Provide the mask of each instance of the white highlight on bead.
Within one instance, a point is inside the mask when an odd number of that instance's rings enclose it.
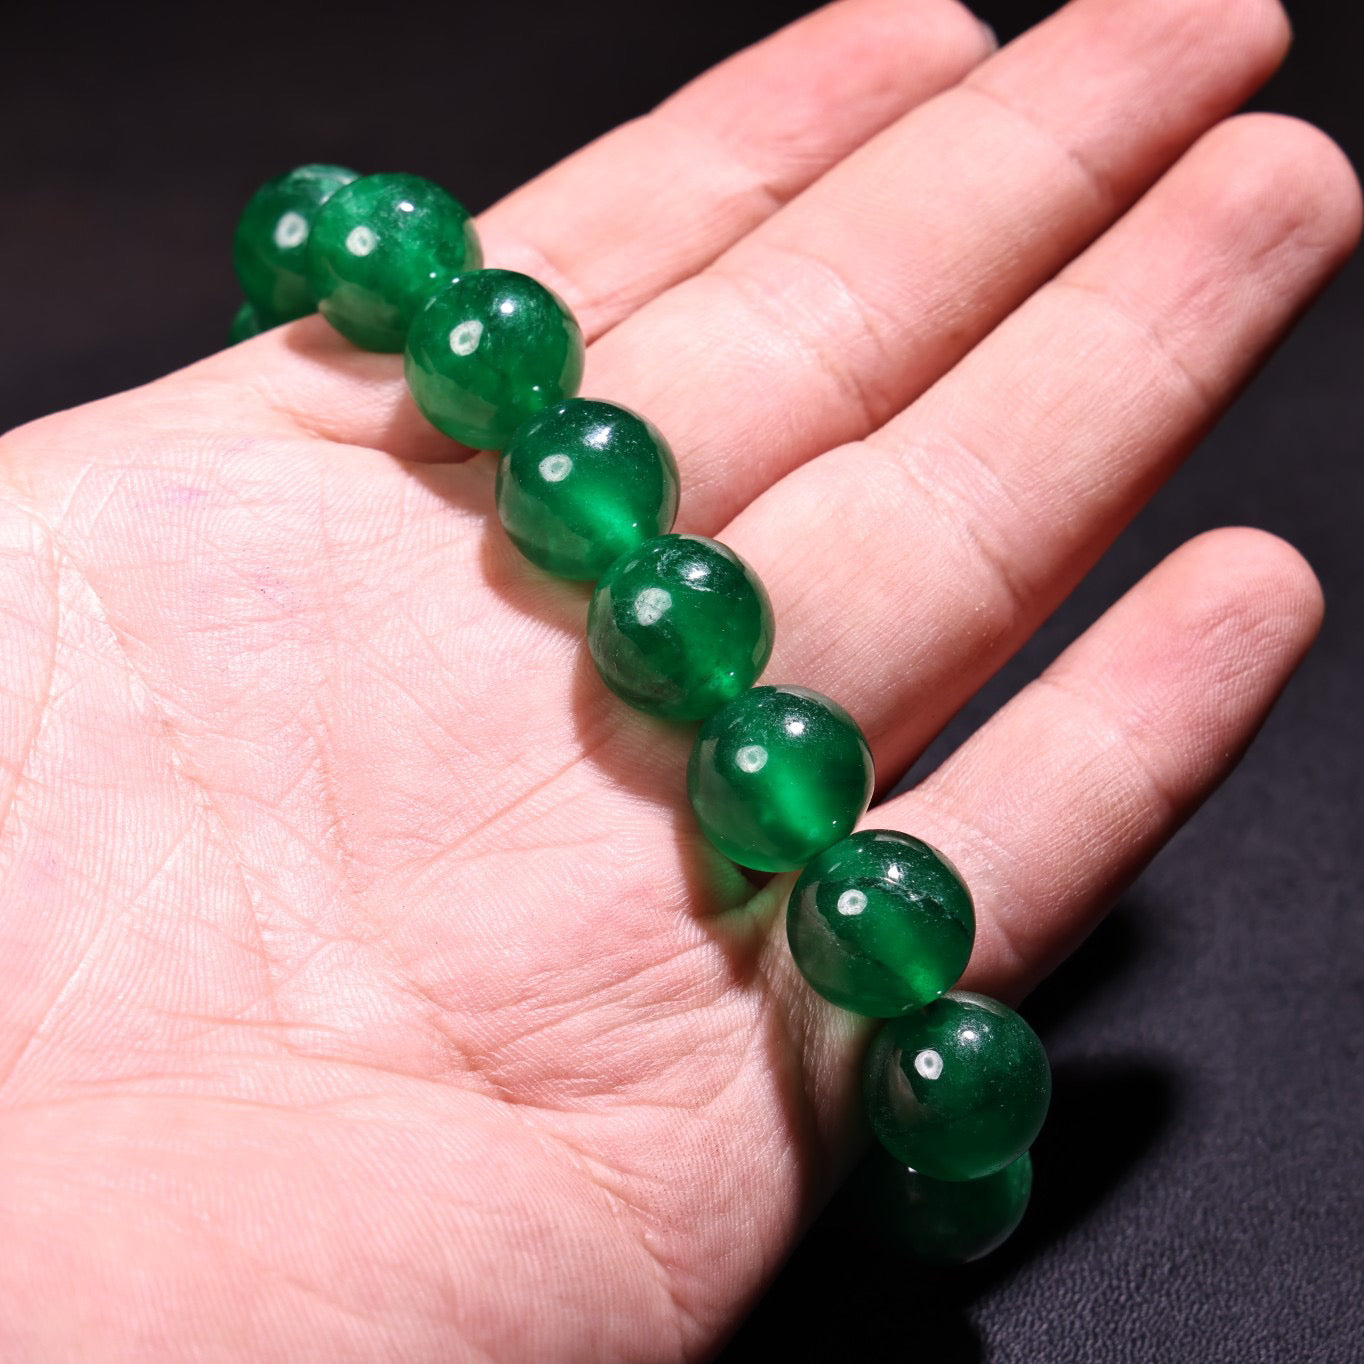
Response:
[[[511,299],[503,299],[498,305],[498,312],[504,316],[510,316],[514,314],[517,306],[515,300]]]
[[[479,347],[484,328],[482,322],[476,319],[470,319],[459,324],[451,330],[449,337],[449,345],[452,352],[459,356],[469,356]]]
[[[845,916],[853,916],[860,915],[865,909],[868,903],[865,893],[856,889],[847,889],[839,897],[836,904],[838,913]]]
[[[918,1074],[926,1079],[935,1080],[941,1075],[943,1068],[943,1061],[937,1050],[927,1049],[918,1053],[914,1060],[914,1067]]]
[[[633,612],[638,623],[645,626],[651,626],[659,621],[672,605],[671,594],[662,588],[651,587],[640,592],[634,601]]]
[[[559,482],[566,478],[573,469],[573,461],[570,455],[562,453],[547,456],[539,462],[538,468],[540,475],[546,482],[555,483]]]
[[[806,727],[806,723],[802,718],[793,716],[788,718],[785,725],[786,732],[793,737],[799,737],[804,734]]]
[[[766,765],[768,758],[768,751],[761,745],[753,744],[741,747],[735,754],[735,761],[740,770],[749,773],[755,773],[759,771]]]
[[[372,229],[364,225],[356,225],[348,234],[345,240],[345,247],[353,256],[364,257],[371,253],[378,244],[378,238]]]
[[[290,211],[283,214],[276,223],[273,233],[273,239],[277,247],[283,250],[292,249],[302,244],[309,236],[309,226],[303,215],[295,211]]]

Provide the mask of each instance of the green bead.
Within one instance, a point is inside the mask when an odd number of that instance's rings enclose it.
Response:
[[[792,891],[787,910],[787,932],[792,956],[812,987],[839,1007],[872,1017],[893,1017],[924,1005],[950,989],[965,969],[974,942],[975,922],[971,896],[952,864],[932,846],[900,832],[864,829],[833,845],[808,864]]]
[[[687,773],[690,799],[704,833],[721,852],[740,864],[766,872],[794,869],[850,833],[869,803],[875,777],[870,749],[857,724],[845,710],[826,697],[800,687],[767,687],[751,689],[726,705],[701,727],[694,744]]]
[[[435,183],[411,174],[385,173],[359,178],[333,195],[316,217],[306,253],[307,282],[320,312],[337,331],[358,346],[374,351],[402,351],[412,319],[431,294],[465,271],[478,269],[482,253],[472,219],[465,207]]]
[[[767,663],[773,646],[774,624],[770,600],[752,569],[728,547],[702,536],[663,535],[616,559],[601,579],[590,603],[587,630],[589,650],[603,679],[613,692],[637,709],[670,720],[695,720],[709,715],[750,687]]]
[[[434,426],[460,443],[478,449],[502,449],[521,423],[577,392],[583,373],[584,349],[581,329],[561,299],[531,277],[504,269],[467,272],[430,298],[413,322],[407,344],[406,377],[417,406]]]
[[[864,1097],[871,1126],[883,1146],[898,1159],[934,1180],[980,1179],[1012,1163],[1030,1147],[1042,1125],[1050,1101],[1050,1070],[1041,1042],[1022,1018],[1007,1006],[978,994],[956,991],[882,1027],[868,1052],[863,1074]]]
[[[962,1264],[979,1259],[1000,1246],[1020,1224],[1028,1204],[1034,1179],[1031,1157],[1026,1153],[997,1172],[978,1179],[959,1181],[934,1180],[904,1165],[882,1151],[874,1148],[858,1173],[855,1194],[873,1228],[894,1246],[926,1262],[939,1265]]]
[[[265,329],[257,311],[251,303],[243,302],[233,317],[228,334],[228,344],[233,345],[257,335]]]
[[[344,167],[310,163],[265,183],[249,200],[236,226],[232,247],[234,264],[245,298],[256,309],[262,329],[311,313],[315,306],[305,275],[306,248],[318,211],[338,189],[357,179],[357,173]]]
[[[569,579],[596,580],[617,557],[671,528],[677,511],[679,483],[675,459],[660,432],[647,420],[624,408],[596,400],[566,399],[521,424],[508,443],[498,467],[496,497],[499,516],[510,538],[527,558],[549,572]]]

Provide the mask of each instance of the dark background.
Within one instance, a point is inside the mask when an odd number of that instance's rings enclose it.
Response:
[[[1025,1007],[1054,1058],[1054,1111],[1037,1149],[1034,1207],[1015,1241],[987,1263],[948,1275],[927,1274],[869,1244],[834,1203],[728,1350],[726,1360],[749,1360],[776,1348],[797,1359],[922,1357],[936,1361],[1340,1361],[1364,1359],[1362,999],[1360,666],[1364,633],[1360,545],[1364,269],[1352,265],[1204,445],[1029,647],[967,709],[944,742],[961,737],[1176,544],[1211,525],[1246,522],[1279,532],[1305,551],[1324,581],[1330,610],[1322,639],[1238,772],[1153,865],[1106,925]],[[0,97],[0,428],[146,380],[218,347],[236,302],[228,242],[239,207],[260,179],[316,159],[429,174],[477,209],[585,140],[649,106],[705,66],[805,10],[801,3],[468,3],[293,7],[244,0],[201,13],[188,6],[8,5]],[[1286,68],[1257,103],[1318,121],[1361,163],[1364,127],[1355,74],[1364,28],[1355,7],[1332,0],[1290,4],[1299,40]],[[1053,6],[980,0],[980,10],[1007,39]]]

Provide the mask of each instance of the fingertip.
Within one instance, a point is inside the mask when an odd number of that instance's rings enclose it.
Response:
[[[1179,577],[1179,592],[1189,594],[1189,583],[1196,584],[1190,604],[1194,617],[1216,628],[1255,635],[1261,644],[1260,657],[1290,668],[1315,639],[1324,615],[1324,595],[1318,577],[1304,555],[1284,538],[1255,527],[1237,526],[1208,531],[1187,542],[1165,562]]]
[[[1279,0],[1203,0],[1211,9],[1220,11],[1229,28],[1246,35],[1245,40],[1258,53],[1261,65],[1261,78],[1266,79],[1283,63],[1292,45],[1294,35],[1291,21],[1285,5]]]
[[[1359,178],[1348,156],[1332,138],[1315,126],[1292,115],[1256,111],[1228,119],[1208,133],[1202,142],[1236,165],[1236,175],[1225,178],[1228,191],[1240,202],[1260,206],[1268,216],[1286,219],[1294,235],[1317,246],[1330,270],[1339,266],[1359,244],[1364,215]]]
[[[1281,0],[1157,0],[1174,22],[1184,27],[1191,40],[1206,51],[1210,44],[1233,45],[1241,60],[1249,91],[1257,88],[1281,66],[1293,42],[1291,21]]]
[[[976,61],[982,60],[999,50],[1000,44],[996,29],[983,17],[960,0],[951,0],[952,7],[962,18],[963,50],[975,49]]]

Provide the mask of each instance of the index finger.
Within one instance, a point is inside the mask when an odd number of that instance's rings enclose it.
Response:
[[[647,115],[620,126],[519,189],[480,216],[479,231],[488,264],[530,273],[565,299],[590,341],[673,284],[701,269],[862,143],[934,94],[955,83],[993,48],[993,36],[956,0],[838,0],[730,58],[693,81]],[[359,351],[314,318],[283,328],[210,359],[208,378],[248,385],[291,427],[348,443],[400,448],[408,458],[450,459],[453,448],[406,403],[399,358]]]

